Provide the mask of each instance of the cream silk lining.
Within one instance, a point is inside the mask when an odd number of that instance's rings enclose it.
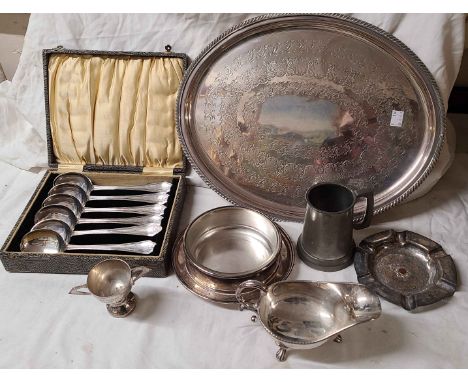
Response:
[[[183,62],[181,58],[88,56],[55,54],[51,56],[49,62],[49,96],[50,124],[55,156],[59,164],[90,164],[144,166],[169,168],[182,167],[182,153],[175,126],[175,113],[177,92],[183,75]]]

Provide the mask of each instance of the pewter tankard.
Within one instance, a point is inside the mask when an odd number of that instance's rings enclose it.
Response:
[[[374,200],[372,191],[358,195],[346,186],[332,183],[316,183],[306,193],[307,206],[305,215],[303,231],[298,240],[297,247],[300,258],[310,267],[324,271],[336,271],[347,267],[353,260],[355,244],[353,240],[353,229],[361,229],[369,226],[373,213]],[[361,221],[353,224],[353,208],[358,197],[366,198],[367,203],[365,215]]]

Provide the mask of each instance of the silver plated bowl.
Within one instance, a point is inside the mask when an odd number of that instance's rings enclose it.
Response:
[[[222,279],[210,276],[204,273],[194,266],[188,261],[184,250],[183,235],[180,235],[174,246],[173,255],[173,268],[179,280],[187,290],[204,299],[212,302],[225,305],[237,303],[236,292],[239,285],[248,279]],[[277,226],[281,235],[282,241],[280,253],[275,262],[264,270],[250,277],[259,281],[265,285],[269,285],[273,283],[287,279],[293,268],[295,261],[295,247],[287,234],[281,227]],[[245,294],[246,298],[253,298],[258,297],[258,291],[252,291]]]
[[[378,296],[362,285],[354,283],[315,282],[305,281],[280,281],[267,287],[261,282],[254,280],[249,280],[241,283],[236,292],[236,297],[241,305],[241,309],[248,309],[257,313],[264,328],[275,340],[279,348],[276,356],[279,361],[286,360],[286,349],[311,349],[319,346],[334,338],[336,342],[342,342],[340,332],[361,323],[378,318],[382,312]],[[246,300],[244,293],[255,288],[260,291],[260,298],[254,302]]]
[[[227,206],[210,210],[197,217],[186,229],[183,239],[187,260],[194,266],[207,275],[221,279],[241,279],[257,274],[270,266],[278,257],[281,247],[281,236],[275,224],[260,213],[240,207]]]

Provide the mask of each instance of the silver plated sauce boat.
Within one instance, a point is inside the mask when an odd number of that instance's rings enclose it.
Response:
[[[343,341],[339,332],[361,323],[378,318],[382,312],[379,297],[361,284],[353,283],[313,282],[307,281],[281,281],[266,287],[261,282],[254,280],[248,280],[239,285],[236,292],[236,297],[241,305],[241,309],[248,309],[257,313],[261,323],[265,329],[274,339],[279,347],[276,356],[279,361],[285,361],[287,349],[311,349],[319,346],[332,339],[338,342]],[[256,302],[244,300],[244,293],[253,289],[259,290],[260,296]],[[255,321],[257,317],[253,316],[251,321]]]

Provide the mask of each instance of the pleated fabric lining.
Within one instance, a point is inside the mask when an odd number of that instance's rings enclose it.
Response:
[[[50,124],[55,156],[59,164],[91,164],[171,168],[182,167],[182,153],[175,126],[176,99],[179,86],[183,76],[183,62],[182,58],[166,57],[129,57],[73,55],[53,54],[49,61],[49,96]]]

